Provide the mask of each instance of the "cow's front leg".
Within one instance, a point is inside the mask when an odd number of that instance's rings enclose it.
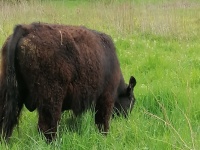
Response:
[[[114,100],[110,95],[109,93],[106,94],[100,97],[97,101],[95,108],[95,113],[96,111],[95,118],[95,123],[97,126],[100,132],[102,132],[102,130],[104,134],[108,134],[107,133],[109,129],[109,123],[112,112],[112,111],[114,104]]]

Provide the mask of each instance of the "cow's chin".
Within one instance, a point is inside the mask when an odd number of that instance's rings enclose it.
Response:
[[[126,118],[128,117],[129,113],[130,112],[128,108],[118,103],[115,103],[113,114],[113,118],[114,116],[118,116]]]

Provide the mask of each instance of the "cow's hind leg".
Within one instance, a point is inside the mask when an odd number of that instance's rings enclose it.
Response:
[[[61,111],[55,108],[48,108],[45,106],[39,108],[39,118],[38,125],[39,131],[41,131],[43,133],[47,140],[48,141],[50,142],[55,138],[57,130],[57,125],[60,119],[61,115]]]
[[[102,96],[97,100],[97,102],[95,108],[95,113],[96,111],[95,118],[95,123],[98,127],[100,132],[104,131],[103,132],[104,134],[108,134],[107,133],[109,129],[109,122],[111,115],[114,103],[114,101],[112,97],[111,98],[110,94],[106,94]]]
[[[59,123],[61,116],[63,97],[59,97],[57,94],[61,94],[57,91],[53,91],[54,94],[55,92],[55,95],[53,95],[48,98],[40,99],[40,103],[38,107],[39,116],[38,125],[39,130],[43,133],[46,138],[48,142],[50,142],[55,138],[57,130],[57,124]]]

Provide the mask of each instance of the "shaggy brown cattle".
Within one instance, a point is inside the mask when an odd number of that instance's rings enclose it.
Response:
[[[17,25],[14,30],[14,33],[7,39],[2,48],[0,86],[0,129],[2,132],[2,136],[6,139],[11,136],[14,126],[18,123],[19,115],[24,104],[29,111],[38,110],[39,117],[38,124],[39,130],[43,132],[45,136],[48,140],[52,140],[55,136],[57,128],[57,124],[60,120],[62,111],[67,110],[72,110],[75,115],[79,115],[84,111],[92,106],[95,106],[95,121],[100,131],[108,132],[109,126],[109,120],[112,114],[113,107],[117,110],[117,114],[122,114],[127,115],[129,109],[131,110],[135,100],[133,93],[133,89],[136,84],[135,78],[131,76],[129,85],[125,84],[120,68],[114,45],[111,39],[108,35],[83,27],[47,24],[43,23],[33,23],[29,25]]]

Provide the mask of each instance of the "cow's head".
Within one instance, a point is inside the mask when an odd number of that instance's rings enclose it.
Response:
[[[126,85],[125,89],[121,90],[118,94],[118,96],[115,102],[114,111],[115,114],[125,116],[123,117],[127,117],[128,113],[131,112],[132,109],[134,105],[135,101],[134,93],[133,93],[135,85],[136,85],[136,79],[132,76],[131,75],[130,80],[128,85]]]

